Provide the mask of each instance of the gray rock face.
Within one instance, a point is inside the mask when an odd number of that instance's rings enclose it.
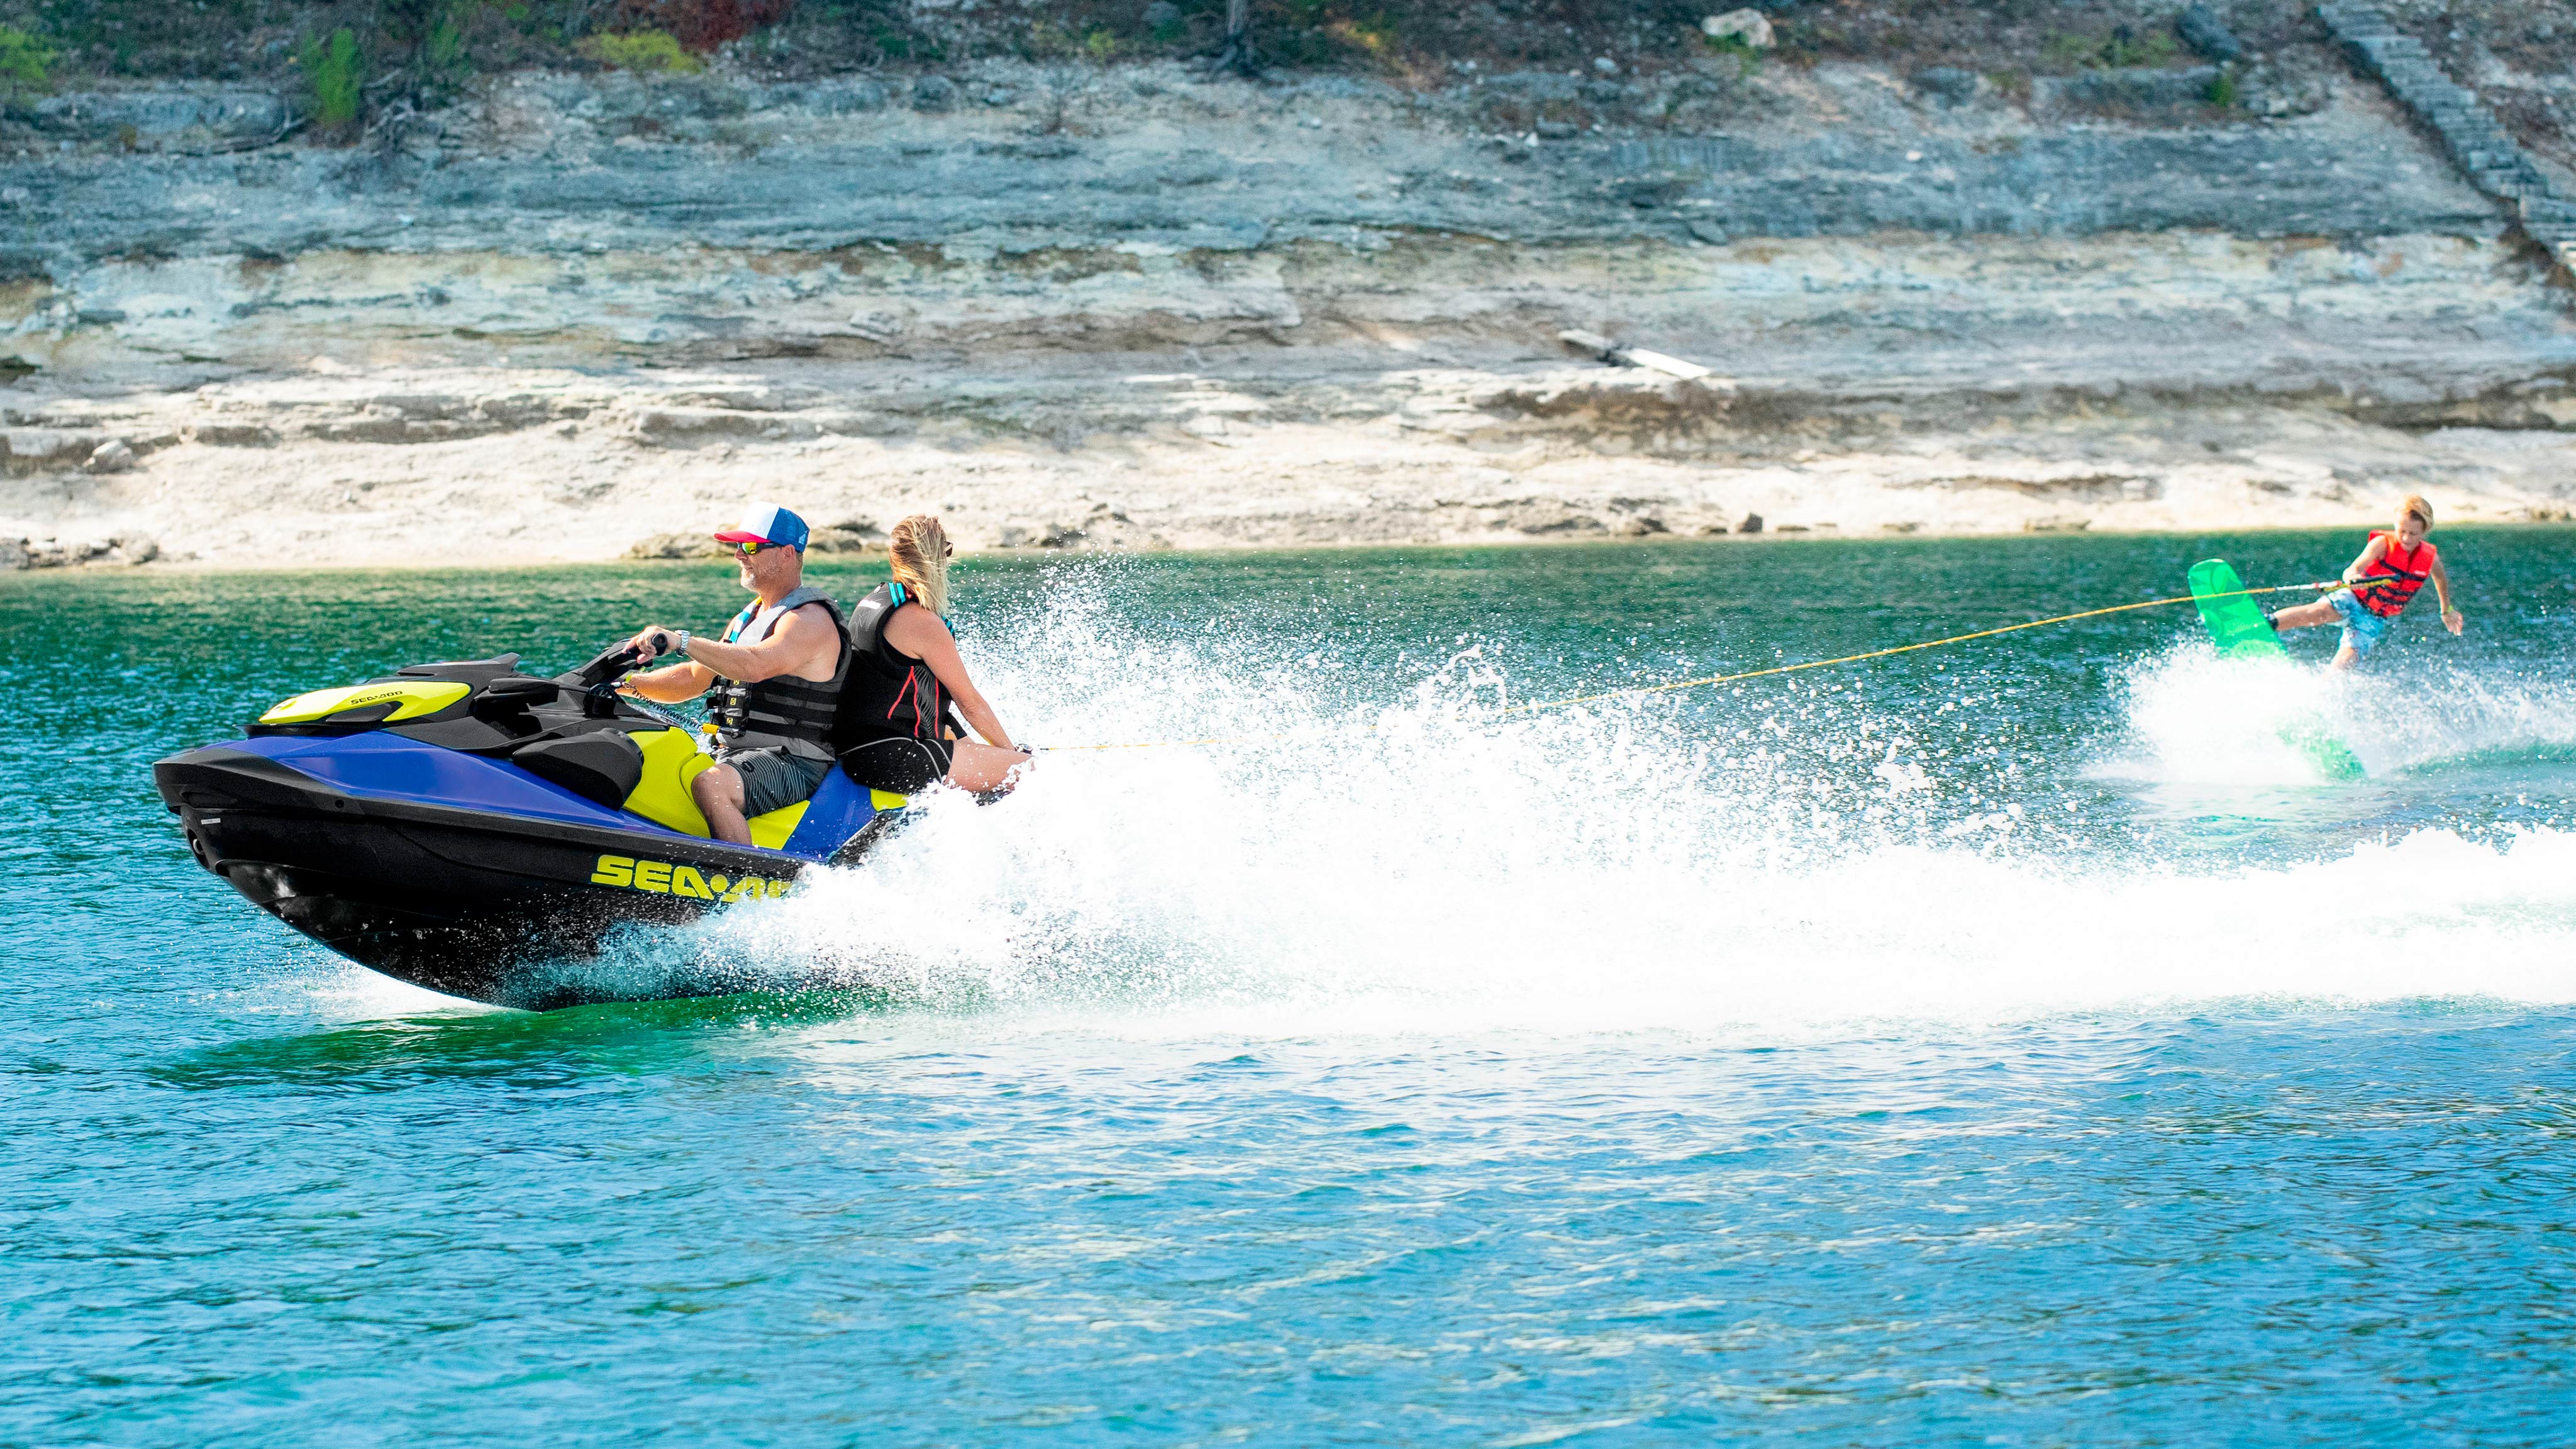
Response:
[[[2205,229],[2246,236],[2398,234],[2419,229],[2494,234],[2477,202],[2407,139],[2382,134],[2376,145],[2322,126],[2309,132],[2229,127],[2162,130],[2066,129],[1965,141],[1823,136],[1797,144],[1729,137],[1614,143],[1594,153],[1611,174],[1659,173],[1682,180],[1681,201],[1707,202],[1736,235],[1853,236],[1894,227],[1948,234],[2089,235],[2106,232]]]
[[[79,468],[110,440],[97,434],[45,428],[11,428],[0,432],[0,456],[9,472],[22,473]]]
[[[255,90],[153,90],[122,92],[88,92],[51,96],[37,103],[33,112],[36,128],[44,134],[89,142],[115,142],[153,150],[221,149],[278,139],[293,119],[289,107],[279,96]]]
[[[925,75],[915,81],[911,90],[911,105],[914,110],[927,113],[943,113],[954,109],[957,103],[958,89],[953,81],[939,75]]]
[[[2135,68],[2088,71],[2066,79],[2053,88],[2066,104],[2101,112],[2169,113],[2208,105],[2221,73],[2216,65],[2175,69]]]
[[[1032,137],[1027,108],[962,107],[953,81],[920,77],[909,110],[890,110],[875,83],[766,88],[722,81],[548,78],[507,85],[486,104],[487,118],[448,117],[437,143],[391,159],[282,145],[235,158],[85,153],[0,164],[0,273],[65,277],[103,256],[289,258],[319,249],[567,254],[693,246],[802,252],[963,242],[1013,251],[1138,246],[1229,252],[1378,233],[1451,232],[1532,242],[1680,237],[1688,220],[1714,220],[1731,236],[1857,236],[1894,228],[1943,234],[2083,235],[2122,230],[2208,229],[2249,236],[2494,232],[2495,217],[2418,139],[2377,116],[2340,110],[2273,126],[2054,126],[1981,110],[1955,118],[1890,103],[1853,81],[1836,103],[1880,107],[1861,124],[1764,126],[1714,135],[1621,138],[1542,119],[1543,146],[1499,149],[1458,123],[1481,113],[1472,94],[1446,114],[1389,91],[1286,93],[1175,76],[1165,100],[1077,104],[1078,127]],[[2083,79],[2106,99],[2196,96],[2210,75],[2185,71]],[[1504,78],[1518,92],[1581,95],[1578,80]]]
[[[116,536],[66,539],[18,536],[0,537],[0,572],[87,566],[131,566],[149,562],[160,556],[159,544],[147,535],[133,534]]]
[[[1981,88],[1981,78],[1973,72],[1953,67],[1928,67],[1913,74],[1909,79],[1910,86],[1916,93],[1940,104],[1955,106],[1968,104],[1976,99]]]
[[[163,386],[305,369],[321,354],[385,365],[630,367],[796,359],[902,367],[913,358],[1145,355],[1208,347],[1459,346],[1499,357],[1576,325],[1726,367],[1879,386],[1888,376],[1971,375],[2025,346],[2050,359],[2043,376],[2272,377],[2288,365],[2219,336],[2278,330],[2295,297],[2298,378],[2337,373],[2349,338],[2374,338],[2369,369],[2417,368],[2417,353],[2386,340],[2421,324],[2477,338],[2386,389],[2438,397],[2494,383],[2501,356],[2526,369],[2558,365],[2554,302],[2493,271],[2501,218],[2417,135],[2367,99],[2276,124],[2049,122],[1965,85],[1975,104],[1926,106],[1885,75],[1830,67],[1767,78],[1762,122],[1715,134],[1655,134],[1562,122],[1558,141],[1485,132],[1486,86],[1426,97],[1348,79],[1274,86],[1199,79],[1177,65],[1107,80],[993,65],[968,78],[1028,99],[923,114],[877,80],[767,87],[719,77],[537,76],[505,81],[401,153],[285,145],[224,157],[79,150],[0,164],[0,273],[12,278],[0,347],[44,388]],[[466,399],[354,396],[307,419],[198,409],[172,425],[210,454],[329,441],[423,444],[582,421],[582,413],[502,393]],[[783,446],[875,429],[728,399],[656,399],[610,431],[637,448]],[[1584,78],[1515,76],[1496,84],[1511,96],[1584,106]],[[1089,399],[1041,430],[1079,434]],[[78,470],[88,449],[20,469]]]
[[[2195,3],[2186,7],[2176,20],[2176,32],[2185,44],[2210,60],[2224,64],[2238,60],[2243,54],[2243,45],[2208,5]]]

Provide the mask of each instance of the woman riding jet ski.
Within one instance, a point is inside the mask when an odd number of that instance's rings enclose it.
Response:
[[[614,925],[685,923],[714,906],[780,895],[811,864],[852,862],[894,823],[911,793],[941,780],[983,793],[1006,788],[1023,762],[965,672],[943,619],[921,599],[945,600],[945,541],[935,518],[909,518],[897,527],[896,581],[871,595],[832,650],[832,667],[805,692],[782,728],[781,690],[717,676],[700,661],[736,665],[756,651],[653,628],[554,679],[520,674],[518,656],[412,666],[371,682],[299,695],[267,711],[241,740],[177,754],[154,765],[156,783],[200,863],[282,921],[361,965],[440,992],[486,1001],[508,1000],[521,967],[593,954]],[[801,567],[802,523],[773,509],[767,526],[797,539],[736,540],[745,585],[761,595],[730,632],[765,640],[780,617],[813,601],[838,632],[838,610],[772,563],[751,566],[775,544]],[[699,784],[720,768],[681,720],[618,692],[681,698],[677,683],[703,673],[718,691],[710,723],[735,779]],[[772,738],[803,742],[823,758],[801,796],[760,781],[766,766],[744,752],[782,749]],[[637,677],[627,672],[676,641],[692,660]],[[991,744],[954,740],[949,699],[964,707]],[[583,998],[555,985],[514,1003],[550,1007]],[[741,839],[718,837],[729,804]]]

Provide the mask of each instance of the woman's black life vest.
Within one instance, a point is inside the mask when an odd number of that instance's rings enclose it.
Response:
[[[834,742],[843,688],[851,675],[850,632],[838,605],[820,590],[801,586],[767,609],[756,599],[737,616],[723,638],[729,643],[755,644],[768,637],[782,618],[806,604],[823,605],[842,641],[836,671],[829,681],[814,681],[788,674],[751,684],[720,677],[709,697],[709,721],[716,733],[720,752],[776,747],[803,758],[829,760],[837,753]]]
[[[901,653],[885,640],[885,630],[897,608],[921,602],[900,582],[879,586],[854,608],[849,628],[851,656],[841,700],[840,728],[834,743],[843,750],[884,738],[942,739],[957,727],[949,712],[950,698],[927,663]]]

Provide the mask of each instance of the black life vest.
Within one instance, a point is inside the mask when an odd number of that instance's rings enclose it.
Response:
[[[849,630],[838,605],[819,589],[800,587],[766,610],[756,599],[739,614],[725,633],[725,642],[751,644],[765,639],[788,614],[810,603],[823,605],[842,641],[835,673],[828,681],[812,681],[790,674],[750,683],[719,677],[709,697],[709,718],[722,751],[778,747],[798,756],[829,761],[836,752],[833,742],[843,687],[850,674]]]
[[[885,638],[886,628],[897,608],[918,602],[901,583],[888,583],[871,592],[854,608],[849,626],[850,660],[841,699],[840,727],[835,742],[842,751],[872,741],[889,738],[941,739],[958,728],[949,712],[950,698],[927,663],[897,651]]]
[[[2374,530],[2372,538],[2387,537],[2387,546],[2381,558],[2365,571],[2365,578],[2391,577],[2396,581],[2371,588],[2355,591],[2363,606],[2372,613],[2388,618],[2397,617],[2429,578],[2436,550],[2429,540],[2419,543],[2411,554],[2406,554],[2395,533]]]

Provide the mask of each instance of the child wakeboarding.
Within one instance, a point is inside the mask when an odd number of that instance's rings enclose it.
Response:
[[[2409,495],[2400,502],[2394,531],[2373,531],[2363,551],[2341,576],[2348,586],[2314,602],[2283,609],[2269,616],[2276,632],[2342,622],[2342,643],[2330,666],[2338,670],[2349,670],[2379,643],[2393,622],[2427,581],[2435,586],[2443,624],[2455,635],[2462,633],[2465,618],[2451,603],[2447,573],[2434,546],[2426,538],[2434,521],[2432,507],[2422,496]]]

